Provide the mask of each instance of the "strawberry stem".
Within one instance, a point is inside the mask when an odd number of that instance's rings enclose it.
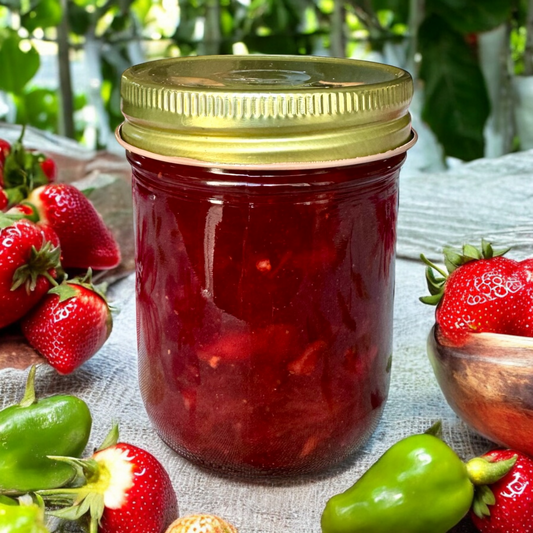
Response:
[[[53,278],[49,273],[50,272],[44,272],[42,275],[48,280],[51,285],[55,287],[58,286],[57,280]]]
[[[424,254],[420,254],[420,259],[429,267],[435,270],[445,278],[447,278],[449,274],[445,271],[426,258]]]
[[[45,241],[39,251],[32,245],[31,254],[26,264],[20,266],[15,272],[13,276],[13,283],[11,289],[13,291],[24,285],[28,294],[35,289],[39,276],[44,276],[53,286],[58,285],[49,272],[52,270],[60,269],[60,247],[53,247],[51,242]]]

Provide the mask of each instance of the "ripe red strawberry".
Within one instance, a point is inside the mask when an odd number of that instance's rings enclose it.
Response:
[[[56,163],[53,159],[42,154],[39,154],[38,156],[41,168],[48,179],[49,183],[56,181],[58,172]]]
[[[3,176],[4,172],[4,166],[5,160],[11,149],[11,147],[10,143],[3,139],[0,139],[0,186],[3,186],[4,184]]]
[[[11,149],[11,144],[4,140],[5,139],[0,139],[0,187],[4,187],[4,170],[5,160]]]
[[[11,145],[8,141],[4,139],[0,139],[0,163],[2,163],[3,164],[7,156],[11,150]]]
[[[50,225],[58,235],[61,243],[63,267],[102,270],[114,268],[120,264],[120,252],[119,247],[111,232],[105,225],[101,217],[89,200],[77,189],[73,186],[68,184],[48,184],[33,190],[28,197],[28,202],[35,206],[41,222]]]
[[[54,279],[60,266],[59,260],[60,254],[59,239],[49,227],[40,227],[30,221],[22,219],[14,221],[9,215],[0,213],[0,329],[17,321],[36,305],[39,301],[53,285],[57,284]]]
[[[533,529],[533,460],[520,452],[512,450],[494,450],[482,456],[491,462],[506,460],[517,456],[516,463],[508,473],[498,481],[490,485],[487,493],[487,486],[481,491],[482,499],[477,488],[471,516],[472,520],[477,528],[481,533],[531,533]]]
[[[133,445],[125,443],[116,443],[118,439],[118,432],[115,427],[103,446],[88,460],[62,459],[76,467],[81,468],[86,480],[86,484],[76,489],[57,489],[39,492],[48,502],[64,504],[66,498],[74,504],[50,514],[72,520],[90,518],[90,532],[107,533],[162,533],[165,529],[178,515],[178,508],[176,496],[169,475],[159,461],[150,453]]]
[[[0,184],[0,211],[3,211],[8,206],[9,202],[8,196]]]
[[[97,291],[91,282],[91,271],[82,279],[67,280],[50,290],[42,299],[21,321],[22,332],[30,344],[61,374],[69,374],[93,356],[104,344],[112,330],[112,316],[104,295]]]
[[[523,335],[527,328],[523,323],[525,314],[530,310],[532,301],[528,294],[533,286],[530,270],[527,265],[501,256],[507,251],[495,252],[490,244],[482,241],[482,251],[469,245],[464,245],[462,255],[449,249],[445,249],[445,261],[449,274],[431,263],[422,255],[422,259],[427,265],[426,274],[430,296],[420,298],[425,303],[437,305],[436,314],[436,322],[442,335],[452,343],[461,344],[470,332],[490,332],[517,335]],[[433,270],[437,271],[442,277],[435,276]]]

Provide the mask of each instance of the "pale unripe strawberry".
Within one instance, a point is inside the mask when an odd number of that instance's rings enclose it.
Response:
[[[172,523],[166,531],[165,533],[238,533],[236,528],[231,524],[218,516],[206,514],[196,514],[194,515],[190,515],[179,518]]]

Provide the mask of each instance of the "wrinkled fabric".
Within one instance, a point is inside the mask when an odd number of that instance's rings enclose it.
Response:
[[[328,498],[352,485],[392,444],[406,436],[424,431],[438,419],[442,419],[444,440],[465,460],[482,453],[494,445],[467,428],[448,406],[437,384],[426,354],[426,339],[433,322],[434,309],[419,302],[418,297],[427,293],[424,276],[424,266],[418,258],[421,252],[438,262],[443,245],[479,244],[482,236],[492,241],[496,247],[515,246],[508,256],[518,259],[533,255],[532,179],[533,155],[533,151],[508,155],[494,160],[480,160],[439,175],[402,175],[396,271],[395,340],[390,395],[379,426],[367,444],[347,462],[321,474],[301,479],[249,482],[214,475],[190,463],[169,449],[155,434],[145,413],[137,383],[134,273],[120,280],[110,287],[111,304],[119,310],[111,337],[97,355],[70,376],[60,376],[48,367],[39,368],[36,383],[37,394],[71,393],[83,398],[91,408],[94,419],[93,431],[87,453],[101,442],[114,420],[120,424],[121,439],[149,450],[161,461],[169,473],[178,496],[181,515],[196,513],[214,513],[233,523],[241,533],[320,533],[320,514]],[[0,371],[0,406],[6,406],[20,399],[24,390],[25,370],[5,369]],[[465,527],[455,531],[474,531]]]

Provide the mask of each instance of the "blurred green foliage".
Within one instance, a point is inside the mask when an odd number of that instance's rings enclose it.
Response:
[[[391,46],[400,50],[403,63],[423,85],[424,102],[422,116],[432,129],[448,155],[468,160],[483,156],[483,128],[491,110],[478,56],[476,35],[505,23],[510,30],[509,57],[520,74],[525,43],[526,0],[180,0],[0,0],[0,87],[5,105],[0,117],[55,132],[61,131],[62,101],[70,97],[75,116],[74,137],[88,143],[86,110],[89,106],[105,114],[105,126],[110,132],[121,122],[119,86],[121,72],[132,63],[156,58],[181,55],[246,53],[342,55],[363,57],[370,52],[381,53]],[[58,83],[60,91],[34,83],[43,58],[56,42],[61,43],[62,31],[71,59],[85,62],[90,87],[77,88],[77,95],[65,94],[65,84]],[[98,147],[104,144],[100,131],[92,143]]]

